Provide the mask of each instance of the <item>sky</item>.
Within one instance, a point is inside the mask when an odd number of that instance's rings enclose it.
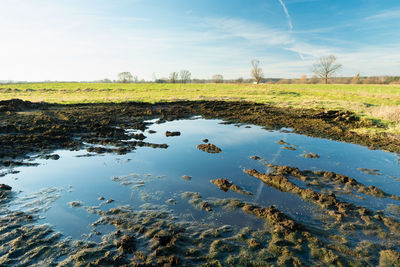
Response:
[[[184,0],[0,0],[0,80],[40,81],[47,80],[70,81],[87,81],[107,78],[116,79],[119,72],[129,71],[140,79],[147,79],[168,77],[171,72],[187,69],[197,78],[209,78],[215,74],[222,74],[226,79],[249,78],[251,59],[259,59],[265,77],[286,78],[298,78],[302,75],[312,76],[311,65],[321,57],[333,54],[343,66],[339,76],[353,76],[359,72],[362,76],[383,75],[400,75],[400,0],[394,0]]]

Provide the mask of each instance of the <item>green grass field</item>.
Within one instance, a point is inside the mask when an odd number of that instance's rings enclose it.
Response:
[[[224,100],[228,101],[243,100],[265,103],[281,106],[336,109],[353,111],[362,116],[378,119],[385,123],[388,127],[383,131],[400,134],[400,85],[339,85],[331,84],[327,85],[321,84],[262,84],[258,85],[248,84],[111,84],[89,83],[33,83],[25,84],[0,85],[0,100],[5,100],[15,98],[32,101],[44,101],[52,103],[90,103],[136,101],[150,102],[184,100]]]

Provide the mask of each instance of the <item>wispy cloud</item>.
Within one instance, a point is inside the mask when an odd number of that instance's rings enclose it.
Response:
[[[293,30],[293,26],[292,22],[291,17],[287,9],[285,4],[284,4],[283,0],[279,0],[280,4],[282,7],[287,18],[287,22],[289,26],[289,29],[292,30]]]
[[[400,9],[393,9],[391,10],[386,10],[368,17],[366,19],[371,21],[382,20],[399,19],[400,19]]]
[[[0,73],[3,79],[12,79],[43,80],[48,79],[71,80],[89,80],[115,76],[119,71],[130,71],[141,78],[150,79],[154,71],[158,77],[167,77],[170,72],[185,68],[190,70],[194,77],[207,78],[217,73],[223,74],[225,78],[249,77],[249,63],[252,58],[260,58],[266,77],[298,77],[302,74],[310,75],[310,67],[315,60],[321,56],[335,54],[344,66],[343,75],[352,75],[358,71],[365,75],[396,74],[392,72],[400,69],[400,40],[391,39],[386,43],[377,43],[368,45],[363,41],[348,43],[352,39],[336,34],[339,27],[343,33],[355,26],[344,20],[342,26],[335,24],[317,25],[322,28],[296,26],[294,31],[290,13],[286,7],[295,2],[299,4],[305,0],[280,0],[274,3],[280,17],[282,7],[289,25],[289,30],[273,23],[260,22],[248,17],[236,17],[216,14],[212,17],[196,17],[194,13],[201,15],[199,11],[177,18],[171,23],[148,12],[127,12],[113,13],[111,8],[83,8],[72,5],[67,8],[54,1],[43,1],[48,5],[39,5],[29,0],[0,0],[10,4],[7,8],[0,9],[0,34],[2,38],[0,45]],[[386,17],[395,17],[398,13],[393,10],[382,12],[371,17],[377,21]],[[362,22],[367,26],[376,24],[381,25],[388,23],[368,23]]]

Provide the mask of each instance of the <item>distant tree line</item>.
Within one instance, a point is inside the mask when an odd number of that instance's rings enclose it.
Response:
[[[279,78],[264,78],[263,70],[260,66],[261,62],[257,59],[253,59],[250,63],[251,67],[250,74],[252,78],[248,79],[241,77],[234,79],[224,79],[223,74],[215,74],[209,79],[204,79],[192,78],[192,75],[190,71],[185,69],[178,72],[171,72],[168,78],[157,78],[155,73],[153,73],[153,81],[146,81],[142,78],[139,82],[138,76],[134,75],[130,72],[120,72],[118,75],[116,80],[113,80],[106,78],[102,80],[91,81],[88,82],[100,83],[146,83],[150,82],[161,83],[236,83],[252,83],[257,84],[261,83],[276,84],[318,84],[322,83],[326,84],[330,83],[339,84],[400,84],[400,76],[361,76],[359,72],[352,77],[336,77],[336,74],[341,70],[342,66],[334,55],[320,57],[313,65],[311,69],[314,74],[310,79],[305,74],[300,76],[299,78],[285,79]],[[0,84],[19,83],[31,83],[27,81],[0,81]],[[62,82],[60,81],[43,81],[45,83]],[[87,82],[89,81],[79,81],[82,82]]]

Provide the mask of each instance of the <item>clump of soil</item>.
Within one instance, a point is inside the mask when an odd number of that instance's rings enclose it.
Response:
[[[187,181],[189,181],[193,178],[191,176],[187,175],[183,175],[182,178]]]
[[[205,152],[214,154],[215,153],[221,153],[222,151],[221,149],[213,144],[209,144],[210,143],[206,144],[200,144],[196,147],[199,149]]]
[[[69,202],[69,205],[72,207],[80,207],[82,204],[82,202],[78,201],[73,201]]]
[[[0,204],[5,200],[7,199],[8,195],[9,195],[12,188],[12,187],[5,184],[0,184]]]
[[[238,193],[246,195],[252,195],[252,193],[242,189],[242,188],[228,181],[228,179],[224,178],[220,178],[215,180],[210,180],[210,182],[218,186],[218,188],[226,192],[229,190],[231,190]]]
[[[184,199],[189,199],[189,203],[199,210],[212,211],[212,208],[209,202],[205,201],[202,200],[202,196],[198,193],[194,192],[185,192],[181,194],[181,197]]]
[[[182,134],[178,131],[176,131],[170,132],[170,131],[166,131],[166,136],[169,137],[179,136]]]
[[[380,256],[379,265],[381,267],[387,266],[400,267],[400,252],[393,250],[384,250],[380,252]]]
[[[295,151],[293,150],[296,150],[296,148],[288,146],[284,146],[286,147],[283,147],[283,149]]]
[[[311,152],[309,153],[300,155],[307,158],[317,158],[321,157],[317,154]]]
[[[282,140],[280,140],[276,142],[279,144],[282,145],[288,145],[290,144]]]
[[[60,156],[57,154],[52,154],[48,155],[44,155],[40,158],[48,160],[49,159],[56,160],[60,159]]]
[[[144,134],[140,133],[136,134],[132,134],[131,137],[137,140],[143,140],[147,138]]]

